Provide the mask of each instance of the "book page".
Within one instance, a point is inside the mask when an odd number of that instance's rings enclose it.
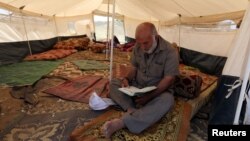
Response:
[[[130,96],[135,96],[137,94],[141,93],[145,93],[153,90],[157,88],[158,87],[152,86],[147,87],[140,89],[139,88],[132,86],[127,87],[119,88],[119,90],[126,94],[128,94]]]

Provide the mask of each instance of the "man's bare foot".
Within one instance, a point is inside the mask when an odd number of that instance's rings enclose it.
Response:
[[[113,119],[113,120],[105,122],[103,126],[102,127],[102,131],[104,135],[106,138],[110,138],[112,134],[116,131],[125,127],[125,126],[122,120],[120,119]]]

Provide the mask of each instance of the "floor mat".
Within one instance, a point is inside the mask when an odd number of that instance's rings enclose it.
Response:
[[[109,69],[109,66],[106,64],[99,62],[101,61],[91,60],[74,60],[76,61],[71,61],[76,65],[82,70],[105,70]]]
[[[93,118],[101,114],[102,113],[101,111],[81,110],[73,110],[69,111],[57,113],[55,115],[49,114],[27,115],[6,134],[0,140],[4,141],[8,141],[13,140],[13,141],[24,140],[31,140],[42,141],[49,140],[64,141],[68,141],[70,133],[72,132],[72,130]],[[47,120],[42,120],[45,119]]]
[[[31,85],[41,78],[42,76],[47,74],[57,67],[63,61],[24,61],[26,62],[22,62],[4,66],[0,66],[0,85],[20,86],[27,85]]]
[[[177,101],[173,109],[157,123],[140,134],[134,134],[130,133],[127,129],[123,129],[118,131],[112,136],[112,140],[117,141],[150,141],[155,140],[153,141],[174,140],[172,141],[181,140],[186,140],[189,128],[190,108],[191,107],[184,102],[182,101]],[[98,140],[105,140],[105,138],[102,134],[100,129],[104,122],[120,116],[122,115],[122,111],[110,110],[109,111],[94,119],[90,122],[74,130],[70,136],[72,141]]]
[[[210,113],[213,101],[213,98],[211,98],[208,103],[201,108],[196,115],[192,118],[191,123],[190,125],[191,129],[188,136],[187,141],[204,141],[208,140],[208,133],[207,135],[209,114]]]

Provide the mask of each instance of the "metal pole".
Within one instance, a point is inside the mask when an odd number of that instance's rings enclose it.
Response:
[[[244,68],[242,68],[244,72],[243,78],[243,82],[242,84],[240,93],[238,102],[236,111],[234,119],[234,124],[238,125],[239,123],[240,113],[242,109],[242,105],[244,100],[245,95],[247,94],[246,92],[247,84],[249,79],[250,67],[250,56],[246,56],[247,60],[246,59],[246,64]],[[248,44],[248,47],[250,47],[250,41]],[[248,51],[246,52],[249,52],[249,48]]]
[[[114,43],[113,45],[114,41],[114,37],[113,39],[114,33],[114,22],[115,18],[114,20],[115,16],[115,0],[113,0],[113,5],[112,20],[112,28],[111,32],[112,30],[111,34],[111,38],[112,36],[111,41],[111,45],[110,60],[110,78],[109,78],[111,82],[112,78],[112,74],[113,62],[113,51]]]
[[[179,37],[178,38],[179,45],[177,46],[181,47],[181,14],[178,14],[179,18],[179,22],[178,27],[179,25],[178,31],[179,36],[178,34]]]
[[[28,38],[26,26],[24,20],[22,10],[24,7],[20,8],[20,11],[23,23],[24,28],[27,41],[30,54],[31,56],[32,54],[32,52],[29,40]]]
[[[57,23],[56,22],[55,15],[53,15],[54,25],[55,23],[55,28],[56,32],[57,40],[60,41],[59,39],[58,30]]]
[[[110,0],[108,0],[107,13],[107,38],[106,42],[107,40],[105,53],[106,55],[106,59],[108,59],[110,46],[109,43],[109,37],[110,39],[109,35],[110,31],[109,33],[109,10]]]
[[[237,107],[234,119],[234,124],[239,124],[240,113],[242,109],[242,106],[246,92],[247,84],[249,78],[250,68],[250,52],[249,54],[250,50],[250,38],[248,37],[249,38],[244,38],[249,41],[248,42],[246,51],[245,56],[245,61],[244,59],[243,64],[247,64],[241,68],[241,74],[240,79],[243,79],[243,83],[242,84],[240,93],[239,98],[237,105]],[[243,19],[243,20],[240,27],[240,34],[241,32],[243,33],[245,31],[241,30],[245,27],[247,27],[247,19],[249,19],[250,17],[250,4],[248,4],[248,7]]]

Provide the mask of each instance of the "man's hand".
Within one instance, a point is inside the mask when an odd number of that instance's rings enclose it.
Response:
[[[150,94],[145,94],[145,95],[138,97],[136,97],[135,101],[136,105],[140,105],[143,106],[144,105],[151,100]]]
[[[127,78],[122,78],[121,81],[121,87],[128,87],[129,86],[129,82]]]

